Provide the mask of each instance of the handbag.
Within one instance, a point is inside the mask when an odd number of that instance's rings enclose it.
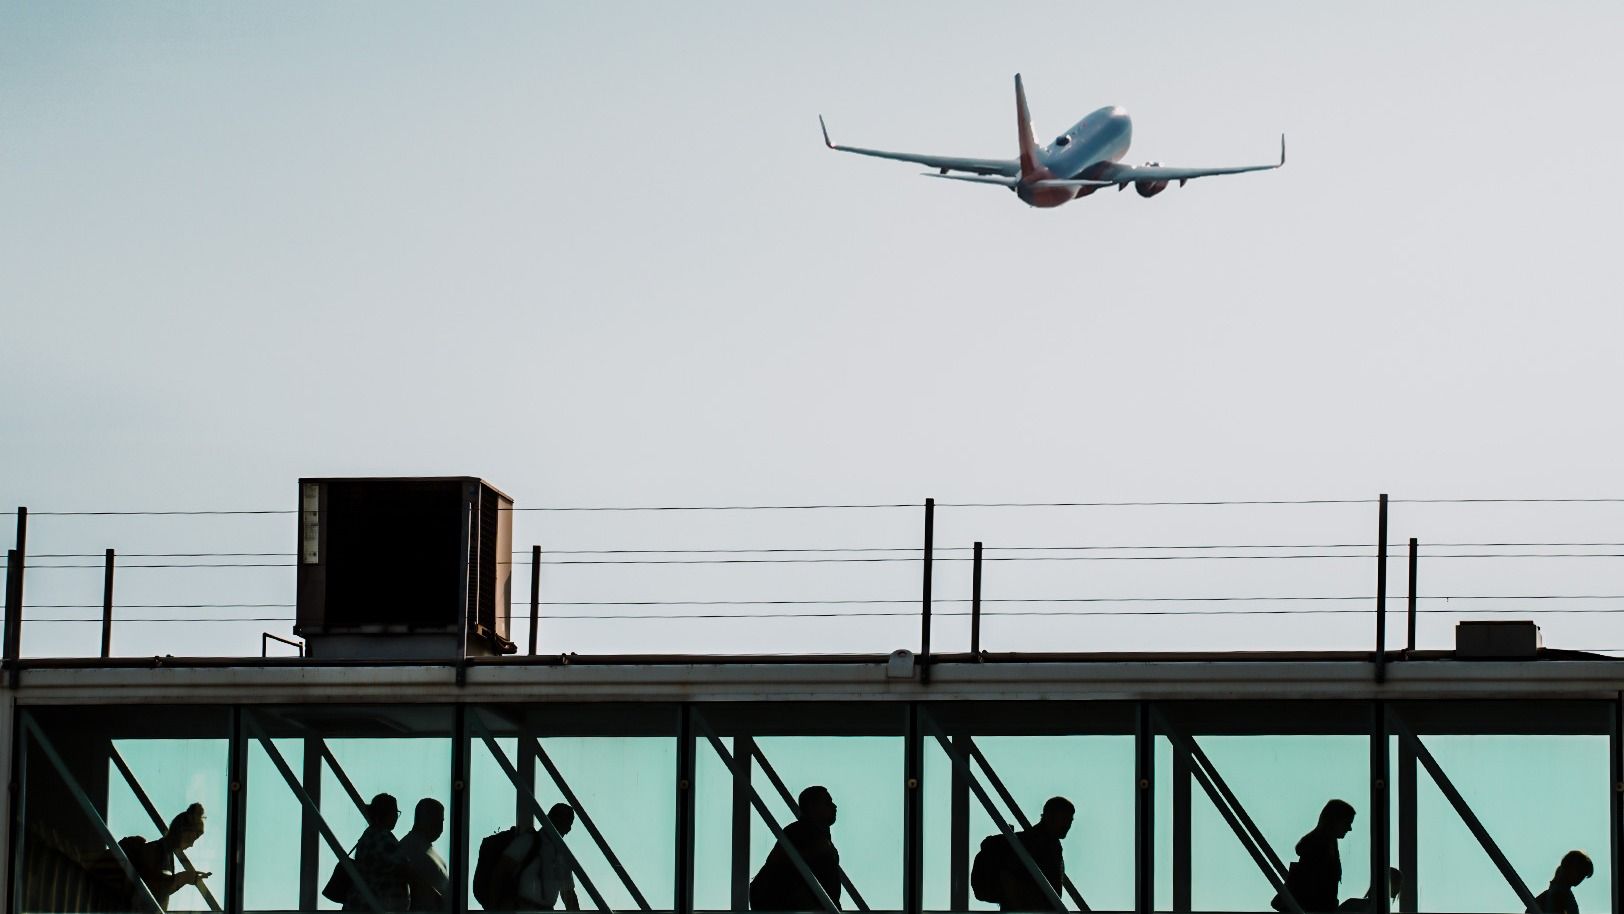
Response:
[[[350,867],[354,865],[353,857],[354,847],[350,853],[343,856],[336,863],[333,871],[321,891],[323,897],[341,905],[349,903],[355,890]]]

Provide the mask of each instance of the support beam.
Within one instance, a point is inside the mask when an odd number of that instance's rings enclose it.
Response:
[[[1398,811],[1399,869],[1402,875],[1402,883],[1399,900],[1399,909],[1406,914],[1415,914],[1418,910],[1418,886],[1419,882],[1418,855],[1417,762],[1414,752],[1404,740],[1398,740],[1397,745],[1398,769]]]
[[[1216,769],[1192,739],[1171,725],[1166,716],[1152,708],[1158,726],[1172,741],[1175,752],[1185,756],[1192,774],[1268,881],[1291,914],[1303,914],[1303,909],[1285,884],[1285,868]]]
[[[1477,839],[1527,910],[1538,910],[1539,906],[1532,893],[1433,756],[1395,709],[1387,708],[1387,723],[1401,738],[1409,743],[1419,762],[1436,784],[1464,823]]]
[[[123,757],[114,746],[109,746],[110,759],[160,835],[164,835],[168,828],[168,822],[154,805]],[[220,911],[221,907],[210,889],[200,880],[197,884],[197,888],[211,911]],[[174,852],[176,859],[187,872],[198,872],[184,851],[177,848]]]
[[[447,898],[442,899],[440,910],[458,914],[467,912],[471,875],[470,868],[471,740],[468,728],[469,709],[467,704],[459,703],[454,706],[452,731],[454,735],[451,758],[450,787],[450,807],[447,811],[450,845],[450,858],[447,870]]]
[[[1369,749],[1370,787],[1369,801],[1370,809],[1370,914],[1389,914],[1391,905],[1388,878],[1390,862],[1390,815],[1391,803],[1388,738],[1385,723],[1385,702],[1378,700],[1371,704],[1371,729]]]
[[[631,896],[640,910],[651,911],[650,905],[599,829],[583,804],[546,751],[539,738],[532,736],[528,738],[533,746],[535,757],[544,768],[560,793],[574,811],[580,823],[592,839]]]
[[[928,733],[949,757],[955,768],[962,770],[970,788],[998,829],[1008,840],[1011,849],[1033,882],[1041,891],[1053,911],[1062,912],[1067,910],[1064,902],[1025,847],[971,769],[969,757],[955,751],[947,735],[924,709],[915,707],[922,733]]]
[[[319,851],[321,839],[314,815],[307,809],[301,809],[300,910],[305,911],[316,911],[320,904],[321,872]],[[318,809],[321,803],[323,762],[326,752],[323,740],[319,737],[305,736],[302,742],[302,786]]]
[[[749,737],[739,737],[740,740],[749,740],[750,749],[755,761],[793,815],[799,818],[800,812],[798,802],[765,755],[759,744]],[[843,887],[858,910],[866,911],[871,909],[851,881],[843,866],[840,874]],[[745,764],[744,769],[746,774],[745,783],[749,784],[749,766]],[[748,759],[750,756],[740,756]]]
[[[792,864],[805,881],[822,909],[828,914],[836,914],[839,910],[815,876],[797,848],[787,838],[783,830],[756,790],[751,785],[749,792],[751,802],[762,819],[772,832],[779,847],[783,848]],[[736,761],[721,740],[697,711],[692,711],[695,731],[706,738],[731,775],[737,776],[740,763]]]
[[[347,871],[353,889],[361,895],[364,904],[373,911],[384,914],[385,909],[365,879],[354,861],[320,813],[319,806],[302,788],[285,759],[272,741],[251,718],[244,718],[244,726],[247,734],[258,742],[290,790],[312,816],[319,831],[338,861],[338,865]]]
[[[1377,573],[1375,679],[1378,684],[1386,682],[1386,607],[1387,573],[1388,495],[1384,493],[1379,496],[1378,540]]]
[[[749,884],[751,877],[751,835],[752,815],[750,793],[755,745],[751,736],[734,736],[734,755],[740,762],[732,776],[731,819],[731,844],[730,877],[732,910],[738,913],[749,910]]]
[[[1612,910],[1616,912],[1624,911],[1624,900],[1621,870],[1624,839],[1624,693],[1614,700],[1609,729],[1610,771],[1611,775],[1609,812],[1610,816],[1610,837]]]
[[[227,875],[225,909],[229,912],[241,912],[245,910],[245,851],[247,828],[248,764],[248,747],[244,725],[246,713],[241,707],[233,707],[229,714],[229,741],[227,757],[228,773],[228,801],[226,825],[226,845]]]
[[[574,874],[600,911],[612,914],[612,910],[585,871],[574,852],[551,821],[535,796],[522,782],[516,769],[494,737],[480,719],[477,710],[467,715],[467,723],[471,733],[480,739],[515,789],[523,793],[528,801],[531,813],[538,819],[542,832],[549,836],[564,853]]]
[[[1152,713],[1152,706],[1145,702],[1138,702],[1135,708],[1135,814],[1134,826],[1135,846],[1135,914],[1152,914],[1156,911],[1155,894],[1155,723]]]
[[[695,745],[691,705],[683,704],[678,709],[677,758],[675,788],[677,809],[674,846],[675,856],[674,864],[675,880],[674,902],[675,914],[693,914],[694,909],[695,777],[696,770]]]
[[[949,910],[954,911],[969,911],[971,894],[969,876],[972,863],[970,828],[970,795],[966,771],[957,766],[952,766],[950,777],[950,857]],[[968,751],[966,736],[954,735],[952,741],[956,752],[962,754]]]
[[[924,907],[924,739],[920,726],[926,715],[917,702],[911,702],[906,705],[904,736],[904,814],[903,829],[904,887],[903,901],[905,914],[922,914]]]
[[[921,653],[918,660],[920,684],[928,684],[930,680],[930,668],[932,656],[931,636],[932,618],[933,553],[934,549],[934,498],[927,498],[925,504],[921,622],[922,627],[921,640]]]
[[[101,813],[87,795],[53,745],[30,715],[24,712],[21,723],[32,741],[37,743],[42,753],[64,783],[69,792],[133,887],[132,895],[147,907],[152,914],[164,914],[164,907],[157,900],[111,832]]]
[[[1173,753],[1171,794],[1172,816],[1172,875],[1173,911],[1187,914],[1193,910],[1192,899],[1193,878],[1192,835],[1193,777],[1189,761],[1182,753]]]
[[[106,548],[104,559],[104,575],[102,628],[101,637],[101,658],[111,658],[111,642],[112,638],[114,577],[116,556],[114,548]]]

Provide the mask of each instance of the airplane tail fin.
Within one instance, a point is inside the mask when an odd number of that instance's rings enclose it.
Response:
[[[1028,106],[1021,75],[1017,73],[1014,78],[1016,102],[1016,110],[1019,145],[1019,161],[1022,180],[1037,180],[1047,175],[1040,174],[1036,156],[1036,145],[1033,135]]]

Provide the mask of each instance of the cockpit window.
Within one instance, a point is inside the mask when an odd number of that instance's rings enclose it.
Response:
[[[1066,147],[1071,141],[1070,135],[1061,135],[1055,140],[1053,145],[1057,147]]]

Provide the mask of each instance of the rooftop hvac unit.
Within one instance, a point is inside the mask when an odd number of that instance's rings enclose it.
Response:
[[[306,639],[308,655],[315,658],[402,659],[455,658],[512,653],[516,647],[509,638],[512,557],[511,498],[484,481],[473,477],[437,478],[350,478],[300,479],[296,633]]]

